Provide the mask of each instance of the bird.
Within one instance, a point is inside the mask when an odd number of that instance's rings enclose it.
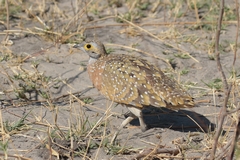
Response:
[[[114,135],[111,141],[113,143],[122,129],[135,118],[139,118],[140,127],[142,131],[146,131],[148,128],[143,118],[142,110],[147,107],[151,106],[158,107],[164,107],[176,110],[182,108],[189,108],[194,107],[194,99],[173,79],[164,74],[164,72],[159,68],[152,64],[148,61],[140,57],[124,54],[107,54],[105,47],[101,41],[96,40],[92,40],[87,42],[75,44],[73,47],[81,50],[89,56],[87,71],[94,86],[103,95],[108,99],[127,107],[131,114],[123,121]]]

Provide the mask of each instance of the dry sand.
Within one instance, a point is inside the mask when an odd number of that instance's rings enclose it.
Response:
[[[209,154],[216,123],[224,98],[223,90],[215,91],[205,85],[217,78],[222,79],[215,60],[210,60],[209,56],[213,50],[209,46],[214,43],[215,30],[193,29],[194,24],[168,25],[152,25],[155,23],[174,22],[174,18],[169,15],[168,5],[166,9],[160,5],[155,13],[144,11],[147,17],[139,19],[140,24],[153,24],[141,26],[144,31],[130,25],[124,25],[116,22],[115,18],[100,19],[100,15],[106,17],[113,15],[114,7],[110,10],[101,10],[105,3],[99,3],[99,15],[95,15],[90,10],[88,14],[95,20],[87,23],[86,14],[70,25],[67,33],[63,32],[63,26],[69,23],[73,15],[72,7],[69,1],[46,2],[46,11],[42,16],[37,6],[43,2],[24,1],[25,8],[33,7],[32,12],[40,17],[47,26],[52,26],[57,34],[53,36],[37,30],[36,27],[44,29],[43,25],[35,18],[27,17],[27,11],[20,11],[17,15],[10,17],[10,30],[22,30],[27,32],[9,33],[9,39],[13,45],[1,46],[0,57],[1,61],[0,82],[0,100],[2,104],[1,117],[4,123],[16,122],[25,115],[24,125],[11,132],[1,131],[3,141],[8,140],[7,152],[9,159],[13,159],[12,155],[20,155],[34,160],[41,159],[57,159],[57,154],[62,159],[70,159],[71,155],[75,159],[87,158],[100,160],[115,159],[130,159],[149,149],[180,149],[180,154],[155,154],[155,159],[163,158],[168,159],[180,157],[187,159],[201,159]],[[117,140],[118,146],[123,149],[114,154],[114,147],[110,148],[106,139],[110,140],[114,132],[124,119],[124,115],[128,110],[120,105],[116,106],[99,94],[97,90],[93,88],[86,71],[88,56],[81,52],[71,47],[77,40],[81,41],[79,37],[66,41],[68,35],[81,31],[81,27],[85,28],[84,35],[89,39],[95,38],[102,41],[108,49],[114,50],[113,54],[130,54],[147,59],[177,79],[197,101],[202,101],[205,103],[198,103],[195,108],[176,111],[163,108],[159,109],[153,108],[144,110],[144,118],[150,129],[145,132],[140,132],[138,119],[132,121],[130,125],[123,129]],[[233,60],[233,52],[231,46],[235,40],[237,23],[226,24],[221,36],[221,42],[223,49],[220,57],[227,79],[231,74],[231,68]],[[234,124],[232,119],[228,118],[224,124],[223,129],[228,133],[225,138],[230,138],[234,130]],[[20,98],[16,96],[17,90],[22,85],[36,84],[36,90],[30,89]],[[194,10],[186,12],[185,16],[178,19],[182,22],[189,22],[196,21]],[[85,130],[79,126],[92,127],[103,117],[101,124],[97,126],[87,138],[90,129]],[[173,70],[163,61],[152,56],[160,57],[165,60],[172,59],[175,65]],[[39,90],[50,95],[52,101],[48,102],[40,94]],[[128,9],[124,3],[122,7],[116,8],[120,13],[125,13]],[[133,47],[150,55],[117,46],[122,45],[126,47]],[[185,59],[180,57],[182,53],[179,49],[188,53],[192,56]],[[83,105],[79,100],[86,100],[86,96],[93,101],[87,105]],[[239,56],[235,66],[236,71],[240,70]],[[4,40],[6,34],[0,34],[0,41]],[[58,6],[60,11],[56,14],[54,6]],[[73,155],[70,150],[76,150],[79,154]],[[109,106],[113,106],[110,112],[105,112]],[[23,75],[23,79],[18,79],[16,75]],[[183,70],[187,70],[186,74],[179,75]],[[227,139],[221,138],[223,146]],[[169,47],[164,43],[168,43],[176,48]],[[52,153],[48,147],[49,145],[53,148]],[[4,152],[0,150],[2,157],[4,157]],[[71,140],[71,132],[75,133]],[[3,28],[0,33],[6,33]],[[218,152],[223,147],[219,145]],[[208,13],[203,10],[203,15]],[[160,38],[154,38],[151,34]],[[230,7],[234,7],[233,2]],[[49,41],[49,37],[54,38]],[[64,136],[68,138],[58,138]]]

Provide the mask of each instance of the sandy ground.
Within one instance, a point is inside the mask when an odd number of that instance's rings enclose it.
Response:
[[[26,17],[26,11],[21,11],[18,15],[10,18],[10,29],[28,31],[8,35],[12,45],[1,46],[0,56],[1,60],[0,84],[1,118],[4,124],[16,122],[25,117],[23,125],[17,129],[8,132],[2,130],[2,142],[8,139],[7,153],[10,159],[15,159],[10,156],[19,155],[35,160],[42,159],[56,159],[58,154],[62,160],[71,158],[78,159],[127,159],[136,158],[143,150],[156,148],[173,149],[177,148],[182,151],[176,155],[172,154],[161,154],[155,155],[155,159],[173,159],[179,157],[185,157],[185,159],[201,159],[209,154],[216,123],[224,99],[222,90],[214,91],[206,85],[217,78],[222,79],[218,71],[216,61],[209,58],[211,51],[208,44],[213,44],[215,34],[214,30],[190,29],[193,25],[147,25],[140,27],[146,31],[121,23],[117,23],[114,18],[107,18],[103,20],[89,11],[89,15],[95,19],[88,23],[85,15],[69,27],[69,35],[77,32],[77,28],[85,27],[84,35],[89,39],[97,39],[102,41],[107,49],[111,49],[114,54],[129,54],[143,57],[170,74],[182,84],[195,99],[205,103],[198,103],[195,108],[175,111],[162,108],[158,109],[152,108],[144,110],[144,120],[151,128],[145,132],[140,132],[138,119],[132,121],[130,125],[123,129],[117,139],[118,147],[123,149],[114,154],[114,147],[109,147],[107,140],[110,140],[114,132],[124,119],[124,115],[128,110],[120,105],[116,106],[99,94],[97,90],[93,88],[86,71],[88,56],[71,47],[79,37],[72,41],[61,43],[67,36],[54,35],[52,41],[48,39],[47,35],[42,36],[36,27],[44,28],[35,18]],[[37,12],[31,11],[40,16],[49,27],[53,24],[54,32],[63,33],[62,29],[70,20],[73,14],[70,2],[59,1],[46,3],[49,10],[42,15]],[[221,61],[227,78],[230,77],[233,58],[233,53],[229,42],[233,43],[236,35],[236,24],[227,24],[221,35],[221,42],[223,49],[221,55]],[[174,22],[160,4],[155,15],[145,12],[148,17],[138,20],[141,24],[167,22]],[[229,128],[234,127],[233,119],[228,118],[223,127],[228,134],[224,138],[230,138],[234,130]],[[35,84],[37,89],[28,89],[22,96],[15,90],[25,84],[29,86]],[[54,15],[55,19],[47,19],[56,4],[61,10],[62,16]],[[190,11],[178,21],[195,21],[194,11]],[[149,55],[119,46],[117,45],[134,46],[139,50],[150,54]],[[174,70],[170,70],[170,66],[158,58],[166,60],[173,59],[174,65]],[[41,2],[26,1],[24,4],[27,9],[32,3],[33,8]],[[187,52],[192,56],[185,59],[180,57],[182,53],[179,49]],[[100,14],[107,17],[114,11],[104,9]],[[100,124],[87,136],[90,130],[100,118],[103,118]],[[116,9],[121,13],[125,13],[128,8],[124,5]],[[240,70],[239,55],[235,67],[236,71]],[[82,102],[91,97],[91,103],[84,106]],[[42,98],[40,91],[48,94],[51,98]],[[4,40],[6,34],[0,34],[0,41]],[[147,32],[162,38],[156,39]],[[70,154],[72,150],[76,151],[80,154]],[[188,70],[186,74],[179,75],[184,70]],[[0,33],[6,33],[3,26]],[[112,105],[111,111],[105,112]],[[170,44],[175,47],[170,47],[165,44]],[[0,154],[4,157],[3,149]],[[33,31],[40,34],[29,33]],[[75,135],[70,137],[72,131]],[[22,75],[22,79],[16,77]],[[219,146],[219,152],[223,146]],[[48,146],[52,147],[51,151]]]

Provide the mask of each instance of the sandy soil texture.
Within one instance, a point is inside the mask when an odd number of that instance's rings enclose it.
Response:
[[[214,58],[215,36],[219,5],[216,1],[202,1],[198,0],[180,1],[128,0],[117,0],[70,1],[58,0],[40,1],[27,0],[23,1],[8,1],[8,14],[5,2],[1,1],[0,10],[0,71],[0,157],[11,159],[94,159],[98,160],[147,159],[208,159],[211,149],[220,111],[224,101],[224,88],[221,75]],[[148,60],[153,64],[161,68],[166,74],[175,79],[194,97],[196,104],[195,108],[176,111],[165,108],[156,108],[152,107],[144,110],[144,119],[150,129],[144,132],[139,129],[138,119],[134,120],[120,132],[115,145],[109,143],[115,131],[127,115],[128,109],[107,100],[93,87],[86,71],[88,56],[82,52],[71,47],[76,43],[96,39],[103,42],[108,52],[112,54],[127,54],[141,57]],[[223,69],[229,84],[233,84],[228,104],[228,110],[239,108],[239,72],[240,68],[239,57],[239,37],[237,33],[236,2],[231,0],[226,2],[220,42],[220,56]],[[226,117],[223,126],[223,130],[217,146],[216,158],[224,159],[232,140],[239,113],[235,112]],[[233,70],[234,48],[237,47],[236,62]],[[237,148],[235,158],[239,157],[239,152]],[[236,36],[238,40],[236,46]]]

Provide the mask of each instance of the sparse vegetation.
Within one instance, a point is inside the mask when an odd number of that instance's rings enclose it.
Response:
[[[180,75],[184,75],[188,73],[190,71],[187,69],[183,69],[180,73]]]
[[[25,120],[27,116],[28,116],[30,112],[15,122],[9,122],[8,120],[2,124],[4,125],[3,128],[6,133],[10,135],[12,134],[16,134],[21,132],[21,131],[30,129],[26,123]]]
[[[212,81],[208,83],[203,82],[209,87],[209,88],[217,90],[221,90],[222,88],[222,80],[218,78],[217,78]]]
[[[34,159],[48,159],[54,157],[65,159],[71,159],[78,158],[91,160],[97,158],[99,154],[107,159],[113,159],[127,157],[138,159],[209,159],[217,131],[219,116],[226,101],[227,111],[217,143],[214,158],[219,159],[226,158],[231,150],[235,150],[235,160],[240,158],[240,146],[238,138],[239,108],[240,82],[238,58],[234,58],[239,48],[238,35],[239,6],[234,0],[225,4],[221,30],[221,38],[219,44],[220,62],[226,75],[226,80],[231,90],[228,100],[224,100],[226,93],[225,83],[218,70],[216,63],[218,59],[215,54],[216,48],[216,32],[220,9],[220,1],[206,0],[186,0],[170,1],[130,0],[57,1],[12,1],[2,0],[0,4],[0,104],[0,157],[22,159],[30,156]],[[74,43],[94,38],[107,43],[107,54],[125,53],[148,58],[157,66],[163,67],[164,74],[181,82],[193,96],[197,103],[197,109],[178,113],[171,110],[155,112],[147,111],[146,119],[159,120],[153,125],[156,129],[150,132],[132,132],[131,127],[124,129],[117,144],[110,145],[109,141],[113,135],[125,110],[120,105],[110,110],[112,103],[99,96],[97,90],[92,90],[91,84],[86,73],[86,55],[82,53],[76,54],[76,50],[71,47]],[[40,157],[37,153],[43,151]],[[164,128],[164,133],[160,128]]]

